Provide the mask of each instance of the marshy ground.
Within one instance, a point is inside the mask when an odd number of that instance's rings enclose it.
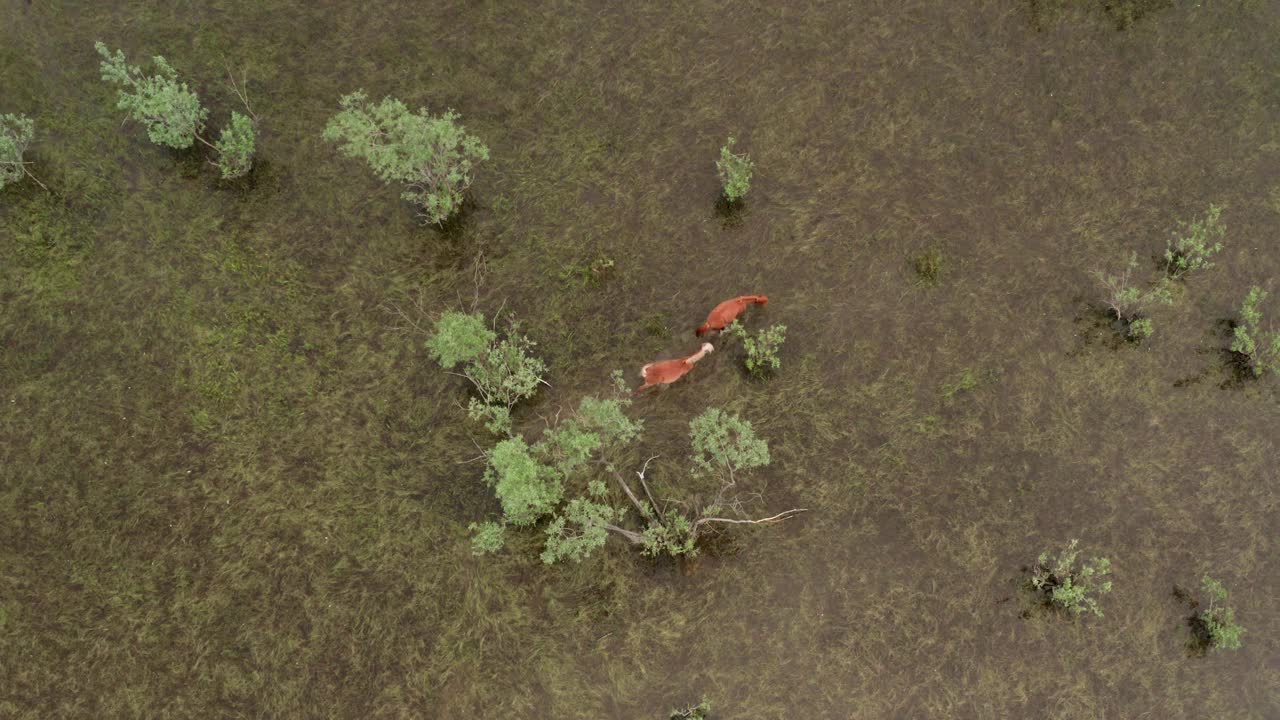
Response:
[[[375,2],[30,3],[0,4],[0,109],[36,119],[35,171],[53,192],[27,182],[0,191],[0,717],[652,718],[706,695],[720,718],[1272,718],[1280,716],[1279,379],[1239,379],[1224,356],[1226,326],[1252,283],[1280,292],[1280,4],[1266,0],[904,0],[839,3]],[[745,292],[770,296],[750,322],[788,325],[779,373],[752,381],[728,345],[671,389],[637,400],[654,479],[681,482],[688,419],[712,405],[740,412],[772,446],[764,508],[811,507],[788,524],[721,537],[691,573],[614,544],[582,564],[542,565],[535,531],[517,532],[498,556],[473,558],[465,526],[498,510],[473,458],[489,437],[464,416],[465,387],[430,363],[411,321],[461,306],[515,313],[549,365],[550,388],[516,412],[520,424],[609,387],[609,372],[696,350],[693,330],[716,302]],[[319,137],[341,94],[360,88],[438,110],[452,106],[490,149],[464,216],[443,231],[421,225],[400,195]],[[244,69],[263,130],[260,164],[246,180],[223,184],[198,153],[159,149],[114,109],[114,90],[98,80],[95,39],[137,58],[164,54],[204,97],[216,126],[235,106],[224,64]],[[1180,282],[1176,304],[1152,311],[1156,335],[1140,344],[1116,340],[1087,271],[1120,264],[1135,249],[1154,278],[1169,232],[1213,203],[1225,205],[1226,245],[1216,267]],[[1113,561],[1114,588],[1097,619],[1029,612],[1020,588],[1039,551],[1072,539]],[[1226,583],[1246,634],[1239,652],[1190,653],[1185,597],[1206,571]],[[757,164],[751,195],[732,212],[719,204],[714,158],[730,133]]]

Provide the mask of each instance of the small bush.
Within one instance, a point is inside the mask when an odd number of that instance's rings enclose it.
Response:
[[[428,222],[442,224],[461,208],[475,167],[490,156],[488,149],[480,140],[466,133],[462,125],[458,124],[459,115],[451,109],[438,116],[430,115],[424,107],[413,113],[398,99],[386,98],[374,105],[362,90],[340,98],[341,111],[328,122],[323,135],[326,140],[341,143],[338,150],[347,156],[364,159],[383,182],[398,181],[408,186],[402,197],[418,205]]]
[[[1147,338],[1153,333],[1154,327],[1150,319],[1141,316],[1142,311],[1155,304],[1168,304],[1173,301],[1167,286],[1163,282],[1144,290],[1134,283],[1132,276],[1138,266],[1137,253],[1132,253],[1123,271],[1118,274],[1111,274],[1096,270],[1091,273],[1097,280],[1104,291],[1104,301],[1115,318],[1123,322],[1126,326],[1125,333],[1130,339],[1137,340]]]
[[[742,199],[749,190],[754,164],[746,154],[735,154],[732,150],[736,142],[733,137],[729,137],[726,144],[721,148],[720,157],[716,164],[719,178],[722,184],[724,197],[730,203],[735,203]]]
[[[97,42],[94,47],[103,59],[100,65],[101,76],[104,81],[119,86],[117,108],[128,112],[130,118],[145,125],[150,139],[153,143],[179,149],[190,148],[203,128],[209,112],[200,104],[198,96],[187,87],[186,83],[178,80],[176,70],[161,56],[153,56],[153,63],[158,71],[155,75],[145,75],[140,67],[127,65],[123,51],[117,50],[113,55],[102,42]]]
[[[250,118],[233,111],[229,124],[223,130],[215,146],[218,155],[215,164],[220,169],[223,179],[233,179],[244,176],[252,169],[256,148],[256,125]]]
[[[1110,573],[1110,561],[1106,558],[1094,558],[1086,561],[1079,558],[1078,541],[1074,539],[1055,557],[1046,552],[1042,553],[1032,570],[1031,586],[1040,592],[1045,603],[1068,610],[1077,615],[1083,612],[1091,612],[1098,616],[1102,616],[1096,597],[1111,591],[1111,581],[1102,579]]]
[[[1164,258],[1168,274],[1174,278],[1178,278],[1192,271],[1211,268],[1215,264],[1210,261],[1211,257],[1221,251],[1226,228],[1219,220],[1222,208],[1211,204],[1203,220],[1187,223],[1181,223],[1182,227],[1168,242]]]
[[[34,138],[34,122],[24,115],[7,114],[0,116],[0,190],[10,184],[20,181],[28,174],[24,154]]]
[[[673,709],[670,714],[670,720],[709,720],[711,709],[711,705],[707,699],[703,698],[698,704],[685,706],[685,708]]]
[[[536,344],[519,333],[518,323],[511,323],[507,337],[498,340],[497,334],[486,325],[481,315],[451,311],[442,314],[436,323],[434,333],[425,344],[429,354],[447,370],[451,371],[461,365],[460,375],[470,381],[480,397],[471,399],[467,412],[471,419],[484,423],[489,430],[498,434],[511,434],[510,410],[520,401],[533,396],[546,370],[545,363],[529,353]]]
[[[1228,592],[1222,584],[1206,575],[1202,579],[1202,585],[1209,598],[1208,608],[1196,614],[1196,618],[1207,636],[1207,644],[1217,650],[1226,649],[1235,650],[1241,647],[1241,637],[1247,631],[1235,622],[1234,609],[1226,605],[1228,598]]]
[[[755,334],[750,333],[736,319],[726,331],[741,338],[746,351],[745,366],[753,376],[761,377],[780,367],[780,360],[777,353],[785,339],[786,325],[776,324]]]
[[[229,124],[223,130],[216,144],[202,137],[209,111],[202,106],[197,95],[178,79],[176,71],[161,55],[152,57],[159,74],[146,76],[140,67],[127,65],[123,51],[117,50],[113,55],[102,42],[95,42],[95,49],[103,59],[99,65],[103,81],[119,86],[117,108],[128,112],[130,118],[146,126],[149,139],[156,144],[180,150],[190,148],[197,140],[218,154],[212,163],[220,169],[223,179],[234,179],[247,174],[252,168],[255,155],[257,127],[253,119],[232,111]],[[247,97],[231,78],[232,89],[248,107]]]
[[[1256,377],[1267,371],[1280,372],[1280,331],[1266,330],[1262,329],[1262,316],[1259,306],[1269,293],[1254,285],[1245,298],[1240,311],[1240,319],[1233,330],[1233,337],[1230,349]]]

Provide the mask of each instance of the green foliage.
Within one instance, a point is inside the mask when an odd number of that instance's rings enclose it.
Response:
[[[1211,204],[1204,218],[1190,223],[1180,223],[1182,230],[1169,240],[1164,258],[1169,275],[1174,278],[1178,278],[1191,271],[1211,268],[1215,264],[1210,261],[1211,257],[1221,251],[1226,228],[1219,220],[1222,208]]]
[[[711,710],[711,705],[707,699],[703,698],[697,705],[690,705],[680,709],[672,709],[669,720],[708,720]]]
[[[438,116],[430,115],[424,107],[413,113],[400,101],[389,97],[376,104],[371,103],[362,90],[340,98],[341,111],[328,122],[324,132],[324,139],[341,143],[339,149],[345,156],[365,159],[383,182],[402,182],[409,186],[401,197],[417,204],[428,221],[439,224],[451,217],[461,206],[475,166],[489,157],[488,148],[475,137],[468,135],[458,121],[460,116],[451,109]]]
[[[502,506],[505,520],[514,526],[529,526],[553,510],[563,497],[563,486],[559,475],[532,455],[529,447],[522,437],[513,437],[502,441],[489,452],[489,465],[486,470],[485,481],[492,486]]]
[[[614,520],[618,513],[613,507],[580,497],[569,501],[561,514],[550,523],[546,529],[547,538],[541,557],[544,563],[551,564],[564,559],[579,562],[606,543],[608,532],[606,526]]]
[[[545,363],[529,353],[536,344],[518,333],[518,323],[511,322],[508,336],[501,340],[485,323],[482,315],[450,311],[442,314],[435,324],[435,331],[425,344],[429,355],[449,371],[463,364],[460,374],[467,378],[480,395],[469,402],[468,414],[471,419],[483,423],[492,433],[511,434],[510,412],[516,403],[533,396],[546,370]]]
[[[18,182],[26,175],[24,155],[34,138],[34,122],[24,115],[6,114],[0,116],[0,190],[9,184]]]
[[[198,96],[177,79],[177,73],[162,56],[154,56],[153,61],[158,73],[150,76],[144,75],[140,67],[127,65],[123,52],[118,49],[113,55],[102,42],[95,42],[95,49],[103,59],[100,65],[101,76],[104,81],[119,86],[117,108],[128,112],[130,118],[145,125],[150,139],[153,143],[179,149],[190,148],[203,128],[209,112],[200,103]]]
[[[1280,331],[1262,329],[1262,316],[1259,305],[1266,299],[1268,293],[1257,286],[1252,286],[1241,307],[1239,321],[1233,330],[1233,337],[1230,349],[1239,355],[1256,377],[1267,371],[1280,372]]]
[[[218,156],[216,164],[221,171],[222,179],[234,179],[245,175],[252,169],[256,145],[256,126],[252,119],[233,111],[229,124],[223,130],[215,146]]]
[[[1095,270],[1091,272],[1105,292],[1104,301],[1116,318],[1126,322],[1128,326],[1127,333],[1130,338],[1135,340],[1147,338],[1153,333],[1154,327],[1150,320],[1139,315],[1148,307],[1155,304],[1172,304],[1172,297],[1166,284],[1162,281],[1146,289],[1139,287],[1133,280],[1133,273],[1138,267],[1137,254],[1132,252],[1125,267],[1118,275]]]
[[[668,555],[672,557],[689,556],[696,554],[696,541],[693,524],[686,516],[675,514],[665,521],[651,523],[642,534],[642,553],[648,556]]]
[[[486,522],[482,523],[472,523],[467,527],[473,534],[471,542],[474,555],[481,555],[496,552],[504,546],[505,540],[505,525],[495,522]]]
[[[777,353],[785,339],[786,325],[776,324],[754,334],[746,330],[737,319],[727,329],[727,333],[739,336],[746,352],[745,367],[753,376],[761,377],[780,367],[780,360]]]
[[[583,287],[598,287],[602,282],[605,276],[611,272],[615,266],[614,260],[605,256],[597,256],[593,261],[570,265],[561,270],[560,277],[565,282],[575,281]]]
[[[738,472],[767,465],[770,461],[768,446],[764,440],[757,438],[749,422],[719,409],[713,408],[707,410],[690,422],[691,442],[694,451],[693,460],[698,467],[705,471],[713,473],[727,472],[731,476]]]
[[[1033,569],[1031,583],[1034,588],[1042,593],[1046,602],[1078,614],[1087,611],[1099,616],[1103,614],[1098,606],[1097,597],[1111,591],[1111,581],[1102,579],[1110,573],[1110,561],[1106,558],[1094,558],[1077,562],[1081,553],[1077,548],[1078,540],[1074,539],[1055,557],[1046,552],[1042,553]]]
[[[1210,645],[1216,650],[1226,649],[1235,650],[1241,647],[1241,637],[1247,630],[1235,622],[1234,609],[1226,605],[1228,598],[1228,592],[1220,582],[1206,575],[1202,579],[1203,590],[1209,595],[1209,606],[1197,616],[1207,632]]]
[[[475,361],[487,352],[496,339],[496,335],[486,324],[482,315],[475,313],[465,313],[454,311],[449,311],[442,314],[435,324],[435,332],[426,344],[429,353],[443,368],[451,370],[461,364]]]
[[[733,137],[729,137],[726,144],[721,148],[720,157],[716,164],[719,178],[722,184],[724,197],[731,203],[736,202],[745,196],[749,190],[754,164],[746,154],[735,154],[732,150],[736,142]]]

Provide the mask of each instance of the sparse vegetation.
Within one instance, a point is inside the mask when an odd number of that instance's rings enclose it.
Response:
[[[737,154],[733,152],[736,141],[733,137],[729,137],[725,145],[721,148],[720,157],[716,163],[718,175],[722,185],[723,197],[730,203],[736,203],[743,199],[749,190],[753,172],[754,164],[746,154]]]
[[[126,111],[131,119],[144,125],[152,143],[180,150],[190,148],[197,140],[217,153],[212,163],[220,169],[224,179],[240,178],[251,170],[256,147],[256,122],[234,111],[217,144],[211,143],[202,136],[209,112],[200,102],[198,95],[179,79],[176,70],[161,56],[153,56],[152,61],[158,73],[147,76],[139,66],[128,65],[121,49],[112,54],[102,42],[95,42],[95,49],[102,58],[100,69],[102,80],[119,87],[117,108]],[[232,88],[247,105],[247,97],[233,83]]]
[[[25,115],[7,114],[0,116],[0,190],[6,186],[20,181],[25,177],[29,177],[43,188],[48,189],[28,169],[29,162],[24,159],[25,153],[34,138],[34,122]]]
[[[670,714],[670,720],[706,720],[710,719],[711,705],[707,699],[703,698],[697,705],[690,705],[677,709],[673,709]]]
[[[1230,349],[1240,360],[1241,364],[1256,376],[1260,376],[1265,372],[1280,372],[1280,331],[1264,329],[1260,306],[1269,294],[1257,286],[1252,286],[1243,302],[1240,312],[1240,317],[1233,329],[1233,337]]]
[[[930,247],[911,258],[911,265],[920,283],[931,286],[937,285],[942,274],[943,258],[940,250],[935,247]]]
[[[1144,289],[1138,285],[1132,276],[1138,267],[1137,253],[1132,253],[1124,269],[1118,275],[1095,270],[1091,273],[1099,283],[1104,291],[1104,301],[1112,315],[1122,323],[1125,335],[1132,340],[1140,340],[1150,337],[1154,331],[1154,326],[1149,318],[1143,317],[1142,313],[1152,305],[1172,303],[1172,297],[1167,287],[1161,282]]]
[[[471,185],[475,168],[490,157],[488,148],[477,138],[468,134],[459,122],[460,115],[450,108],[440,115],[431,115],[424,107],[413,113],[399,100],[389,97],[374,105],[362,90],[340,98],[341,111],[328,122],[323,135],[326,140],[340,143],[339,150],[346,156],[364,159],[383,182],[400,182],[408,185],[401,197],[416,204],[427,222],[442,224],[461,209],[466,191]]]
[[[777,352],[785,340],[786,325],[776,324],[752,334],[736,319],[726,330],[726,335],[740,337],[746,352],[744,363],[746,368],[753,376],[762,377],[779,368],[781,364]]]
[[[1190,223],[1181,223],[1180,231],[1176,232],[1169,241],[1164,257],[1166,269],[1171,278],[1179,278],[1190,272],[1211,268],[1214,264],[1210,259],[1223,249],[1222,240],[1225,236],[1225,226],[1219,221],[1222,208],[1211,204],[1204,218]]]
[[[1202,586],[1209,599],[1207,607],[1196,615],[1205,643],[1216,650],[1235,650],[1240,648],[1242,644],[1241,639],[1246,630],[1235,621],[1234,609],[1227,605],[1228,592],[1220,582],[1206,575],[1202,579]]]
[[[1097,601],[1098,597],[1111,591],[1112,582],[1104,579],[1110,572],[1110,562],[1108,558],[1102,557],[1087,559],[1081,558],[1077,540],[1073,539],[1064,549],[1055,556],[1046,551],[1041,554],[1032,569],[1031,586],[1039,593],[1044,603],[1069,611],[1076,615],[1089,611],[1099,617],[1103,615]]]

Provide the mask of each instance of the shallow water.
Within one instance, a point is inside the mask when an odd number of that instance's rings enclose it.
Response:
[[[687,3],[677,9],[593,3],[271,3],[6,3],[0,10],[0,109],[36,118],[35,170],[53,194],[27,183],[0,191],[0,715],[8,717],[653,717],[706,695],[719,718],[840,717],[1268,718],[1280,714],[1275,378],[1240,382],[1223,362],[1227,325],[1251,283],[1276,288],[1280,143],[1280,5],[1266,2],[1033,2]],[[613,545],[580,566],[542,566],[536,531],[517,533],[497,557],[472,557],[465,527],[497,511],[474,457],[490,438],[465,420],[465,388],[430,363],[410,320],[459,305],[515,313],[549,365],[551,386],[517,413],[523,428],[608,386],[609,372],[694,351],[693,329],[718,300],[746,292],[770,295],[748,322],[789,326],[781,372],[763,383],[745,377],[737,349],[724,344],[678,384],[634,404],[647,429],[635,460],[661,453],[650,474],[661,493],[687,493],[687,421],[709,406],[727,407],[751,420],[773,449],[760,509],[812,508],[788,524],[721,537],[689,573]],[[358,87],[436,110],[452,106],[492,150],[463,221],[447,233],[420,226],[397,192],[319,138],[341,95]],[[155,148],[114,110],[113,92],[98,82],[93,40],[124,49],[134,63],[160,52],[191,80],[220,124],[233,107],[224,64],[247,71],[254,109],[263,116],[262,163],[248,182],[222,185],[198,155]],[[1186,281],[1174,305],[1153,311],[1157,335],[1140,345],[1115,340],[1088,272],[1138,253],[1150,278],[1169,233],[1212,203],[1226,206],[1227,242],[1216,267]],[[1017,588],[1040,551],[1073,538],[1115,564],[1104,617],[1073,621],[1031,611]],[[1241,651],[1190,657],[1180,588],[1195,590],[1206,572],[1226,583],[1246,634]],[[728,134],[757,162],[747,205],[731,219],[717,213],[714,158]],[[910,259],[933,246],[943,257],[938,285],[919,283]],[[597,287],[574,281],[571,268],[613,259]],[[944,397],[967,370],[977,385]]]

